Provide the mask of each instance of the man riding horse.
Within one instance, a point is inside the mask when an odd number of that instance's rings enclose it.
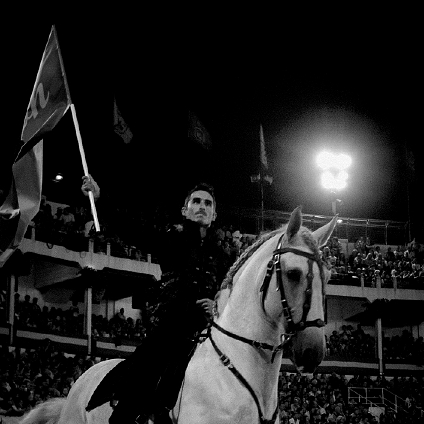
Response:
[[[175,404],[187,365],[198,341],[197,337],[206,327],[212,313],[213,301],[230,263],[223,250],[219,245],[212,224],[216,217],[216,202],[214,190],[210,185],[203,183],[196,186],[188,192],[182,209],[183,221],[182,225],[173,227],[164,234],[160,234],[157,253],[162,273],[159,295],[154,308],[152,327],[147,336],[128,359],[119,364],[109,372],[94,393],[86,407],[89,411],[107,402],[112,402],[115,408],[109,421],[112,424],[137,422],[144,423],[147,418],[154,414],[156,424],[170,422],[168,412]],[[96,199],[100,191],[91,177],[84,177],[83,191],[86,195],[88,190],[92,190]]]

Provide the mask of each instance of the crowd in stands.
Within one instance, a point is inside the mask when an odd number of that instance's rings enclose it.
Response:
[[[335,373],[306,375],[282,372],[279,381],[279,395],[280,419],[282,424],[298,423],[303,424],[331,423],[362,424],[368,423],[415,424],[422,420],[422,410],[424,403],[424,377],[417,378],[412,376],[388,378],[381,376],[376,378],[364,375],[356,375],[349,378]],[[48,339],[40,341],[39,347],[24,350],[18,348],[10,352],[5,345],[0,351],[0,415],[21,416],[39,403],[54,397],[66,397],[70,389],[79,376],[96,363],[107,358],[99,358],[65,354],[58,345]],[[360,399],[356,396],[349,396],[349,388],[355,388],[356,393],[362,389],[383,388],[400,397],[397,401],[398,408],[396,412],[388,408],[379,416],[379,421],[369,410],[364,398]]]
[[[282,424],[289,423],[344,423],[348,424],[355,423],[395,423],[399,424],[420,422],[422,412],[424,388],[424,378],[404,377],[389,379],[382,377],[373,378],[365,375],[356,375],[348,379],[345,375],[339,375],[334,372],[330,374],[315,374],[308,376],[297,374],[282,373],[279,380],[280,419]],[[368,408],[362,401],[348,396],[348,388],[384,388],[406,400],[405,408],[399,409],[396,413],[388,408],[379,416],[379,420],[369,412]]]
[[[125,227],[131,225],[131,219],[119,220],[123,231],[116,231],[113,225],[109,224],[110,219],[102,219],[100,226],[100,232],[96,231],[91,212],[86,207],[80,206],[57,206],[54,213],[51,204],[42,198],[39,211],[30,224],[27,231],[28,238],[34,228],[37,240],[45,242],[49,245],[59,245],[64,246],[70,250],[79,251],[87,250],[89,239],[96,240],[96,253],[106,253],[108,242],[112,247],[114,256],[121,257],[128,257],[138,260],[146,259],[146,256],[142,254],[142,246],[136,247],[130,243],[124,241],[121,234],[125,232]],[[133,226],[133,233],[140,229],[136,226]],[[144,238],[139,238],[141,243]]]
[[[67,206],[63,207],[58,206],[54,214],[51,205],[43,197],[38,214],[34,218],[27,232],[28,237],[34,228],[36,239],[51,244],[58,244],[77,251],[87,249],[89,239],[95,240],[95,253],[106,253],[109,243],[112,256],[130,258],[136,260],[145,260],[153,244],[152,238],[155,233],[169,230],[171,219],[164,211],[159,210],[150,219],[143,217],[136,220],[131,218],[123,220],[118,218],[114,212],[107,212],[100,224],[101,232],[96,232],[91,214],[88,209],[82,206],[76,207]],[[218,241],[224,251],[230,257],[230,262],[234,262],[245,249],[255,241],[256,235],[243,234],[231,224],[227,225],[223,224],[216,229],[216,233]],[[125,217],[131,216],[123,212]],[[115,227],[117,221],[120,228]]]
[[[51,204],[42,198],[39,212],[34,219],[28,231],[28,237],[32,227],[36,232],[36,239],[51,244],[63,245],[71,250],[81,251],[87,249],[89,239],[94,241],[95,252],[106,254],[108,244],[112,256],[130,258],[134,260],[147,260],[147,254],[150,250],[155,232],[169,229],[171,220],[168,214],[162,210],[158,210],[151,217],[143,216],[135,218],[121,210],[108,212],[103,218],[100,232],[96,232],[90,211],[84,206],[73,207],[69,206],[58,207],[53,215]],[[345,254],[338,237],[331,237],[322,253],[332,273],[330,283],[361,285],[361,280],[366,287],[377,287],[378,279],[383,287],[424,289],[424,244],[413,241],[404,246],[399,246],[393,250],[389,245],[383,254],[379,245],[372,244],[369,237],[360,237],[354,242],[354,247],[350,253]],[[256,240],[257,235],[244,234],[232,225],[223,225],[217,229],[217,235],[221,246],[230,259],[230,263],[236,260],[242,252]],[[125,220],[117,219],[122,212],[129,218]],[[153,253],[152,262],[156,261]],[[116,227],[118,221],[120,228]]]
[[[84,356],[77,356],[67,355],[49,340],[45,339],[41,342],[39,347],[20,351],[19,347],[10,353],[7,346],[3,346],[0,352],[0,415],[20,416],[39,403],[53,397],[66,397],[73,384],[84,372],[98,361],[94,358],[88,358]]]
[[[84,336],[84,314],[79,311],[78,303],[72,302],[71,306],[65,310],[55,307],[39,306],[37,296],[31,299],[29,295],[25,295],[24,300],[20,300],[20,294],[15,293],[15,324],[18,329],[31,330],[48,334],[79,337]],[[376,338],[365,331],[359,323],[355,329],[350,325],[342,325],[339,331],[333,330],[330,335],[326,336],[327,358],[333,360],[371,362],[376,361]],[[149,326],[149,308],[140,312],[139,318],[135,319],[126,316],[123,308],[109,319],[100,314],[92,314],[92,336],[94,340],[113,342],[117,345],[128,342],[138,343],[144,338]],[[385,359],[394,363],[401,362],[424,366],[424,344],[423,337],[414,337],[410,331],[403,329],[402,334],[389,337],[383,335],[383,354]],[[4,312],[0,317],[0,326],[8,321]],[[5,300],[0,305],[0,311],[6,311]]]
[[[134,218],[122,211],[109,211],[103,218],[100,232],[96,232],[90,211],[84,206],[73,207],[69,206],[58,207],[53,215],[51,204],[42,198],[39,212],[32,222],[38,240],[53,244],[63,245],[71,250],[86,250],[89,239],[95,240],[95,253],[106,253],[109,243],[112,256],[131,258],[135,260],[145,260],[152,244],[153,234],[158,231],[165,231],[169,228],[171,220],[168,214],[162,210],[158,210],[151,217],[145,216]],[[378,277],[383,287],[390,287],[424,289],[424,244],[413,241],[404,246],[399,246],[394,250],[389,246],[383,253],[379,245],[372,244],[369,237],[360,237],[355,241],[353,250],[346,255],[338,237],[332,237],[323,249],[323,257],[332,271],[332,281],[360,285],[361,279],[366,287],[376,287]],[[235,261],[244,250],[256,240],[257,236],[244,234],[232,225],[223,224],[216,230],[219,242],[231,261]],[[118,219],[120,213],[124,213],[128,219]]]
[[[369,361],[375,361],[376,355],[376,338],[370,334],[365,332],[359,323],[356,329],[353,329],[352,325],[342,325],[340,331],[334,330],[330,336],[326,337],[327,353],[327,358],[337,360],[366,362]],[[410,331],[404,329],[401,334],[389,337],[383,334],[382,347],[384,360],[395,363],[401,362],[415,364],[419,366],[424,366],[424,341],[422,336],[414,337]]]
[[[381,282],[381,287],[393,288],[395,284],[399,288],[403,288],[424,289],[424,245],[413,241],[404,246],[398,246],[394,251],[389,245],[383,254],[379,245],[372,245],[368,237],[361,237],[357,239],[351,252],[346,256],[337,237],[332,237],[323,250],[323,257],[331,269],[332,273],[332,279],[336,281],[339,280],[344,283],[359,285],[362,278],[366,287],[377,287],[377,281],[379,277]]]

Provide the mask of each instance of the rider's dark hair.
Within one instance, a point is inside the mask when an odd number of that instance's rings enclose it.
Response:
[[[212,196],[214,204],[215,209],[216,207],[216,201],[215,194],[213,186],[207,183],[203,182],[199,183],[190,190],[189,191],[186,196],[185,201],[185,206],[187,206],[190,199],[190,196],[196,191],[204,191],[208,193]]]

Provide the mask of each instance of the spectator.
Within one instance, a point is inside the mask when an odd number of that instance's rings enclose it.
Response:
[[[116,320],[120,325],[124,322],[126,321],[125,311],[124,308],[120,308],[119,312],[118,312],[115,314]]]
[[[33,314],[35,317],[37,321],[41,313],[41,308],[39,304],[38,303],[38,299],[37,297],[33,297],[32,301],[31,314]]]
[[[36,234],[40,235],[43,241],[46,234],[47,235],[51,232],[53,225],[54,218],[53,216],[51,204],[47,203],[45,199],[42,199],[39,211],[33,220],[36,230]],[[38,236],[37,239],[41,239]]]
[[[30,318],[32,309],[32,305],[30,301],[31,300],[30,295],[29,296],[28,294],[24,296],[24,300],[23,302],[19,304],[19,321],[22,323],[27,323],[29,318]]]
[[[54,216],[53,223],[55,231],[62,231],[62,222],[63,208],[61,207],[57,207],[56,212]]]
[[[60,215],[59,220],[61,226],[64,231],[68,233],[72,233],[74,231],[75,227],[75,217],[72,211],[71,207],[65,207],[62,214]]]

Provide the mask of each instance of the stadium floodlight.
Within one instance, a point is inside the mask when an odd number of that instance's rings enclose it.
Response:
[[[347,186],[348,174],[346,170],[351,166],[352,160],[350,156],[342,153],[335,153],[324,151],[317,156],[317,161],[318,167],[322,169],[321,179],[321,183],[323,187],[331,192],[332,198],[332,210],[333,214],[337,214],[337,205],[342,205],[343,201],[337,198],[336,192],[343,189]]]
[[[335,154],[330,152],[324,151],[319,154],[317,158],[317,163],[320,168],[324,170],[334,169],[335,170],[345,170],[350,167],[352,161],[351,157],[345,154]]]
[[[340,190],[346,187],[347,185],[348,174],[346,170],[352,163],[351,157],[345,154],[336,154],[326,151],[324,151],[317,156],[317,164],[323,171],[321,178],[321,182],[324,188],[331,190],[331,191]]]

